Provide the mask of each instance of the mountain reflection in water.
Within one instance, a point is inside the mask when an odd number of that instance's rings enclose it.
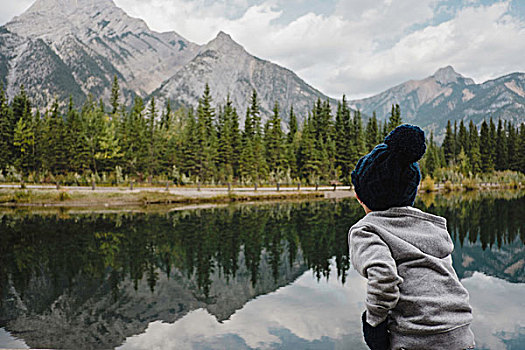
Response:
[[[163,339],[173,348],[330,348],[364,348],[360,334],[359,313],[364,307],[364,280],[349,269],[347,229],[364,214],[355,200],[249,205],[210,209],[156,213],[76,213],[35,214],[28,212],[0,213],[0,326],[12,335],[6,337],[0,332],[0,348],[17,336],[31,347],[62,348],[114,348],[124,343],[123,348],[139,348],[156,344]],[[523,310],[523,301],[514,296],[524,292],[525,196],[517,193],[501,197],[478,194],[470,198],[463,196],[424,196],[415,204],[422,209],[446,217],[456,246],[453,256],[455,269],[471,293],[474,310],[481,315],[491,314],[495,320],[506,316],[476,303],[475,297],[485,298],[493,292],[513,290],[506,299],[498,298],[498,309],[503,313],[505,301],[514,303],[514,310]],[[473,324],[489,336],[477,344],[490,348],[514,349],[513,345],[525,341],[523,316],[518,315],[504,328],[491,328],[478,319]],[[485,284],[489,286],[487,290],[479,287]]]

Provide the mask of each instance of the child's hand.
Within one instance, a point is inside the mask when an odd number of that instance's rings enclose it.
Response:
[[[366,318],[366,310],[362,315],[363,333],[365,341],[368,346],[371,350],[387,350],[390,348],[390,344],[389,333],[387,329],[387,321],[386,319],[375,327],[373,327],[367,323]]]

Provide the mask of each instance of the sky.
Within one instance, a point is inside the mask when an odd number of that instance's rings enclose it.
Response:
[[[251,54],[291,69],[308,83],[331,97],[359,98],[373,95],[411,79],[422,79],[433,74],[437,69],[450,65],[459,73],[479,83],[510,73],[525,71],[525,1],[517,0],[283,0],[113,0],[131,16],[142,18],[154,31],[174,31],[191,41],[202,45],[213,39],[221,30],[229,34]],[[0,0],[0,24],[4,24],[30,6],[33,0]]]

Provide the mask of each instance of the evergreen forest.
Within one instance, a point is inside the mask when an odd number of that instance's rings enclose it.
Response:
[[[172,181],[176,184],[220,184],[233,183],[237,185],[302,183],[307,184],[350,183],[350,174],[358,159],[383,140],[387,133],[403,122],[400,107],[394,104],[388,118],[381,120],[374,114],[365,120],[359,111],[351,110],[344,95],[334,110],[328,101],[312,101],[311,111],[303,118],[298,118],[293,109],[282,111],[276,103],[268,120],[263,123],[257,93],[253,89],[246,111],[237,111],[229,98],[222,103],[212,100],[212,93],[207,84],[197,105],[192,108],[173,108],[169,101],[163,106],[158,106],[154,96],[147,103],[137,96],[129,107],[121,102],[119,84],[115,76],[109,106],[91,97],[81,106],[75,106],[71,98],[66,106],[61,107],[57,101],[44,114],[34,109],[23,87],[10,102],[2,87],[0,91],[0,181],[18,181],[75,184],[87,184],[92,182],[118,184],[130,181],[145,182]],[[437,146],[432,133],[428,136],[427,151],[420,164],[423,175],[442,180],[447,171],[466,178],[497,171],[511,170],[525,173],[525,124],[515,125],[507,121],[484,120],[479,129],[471,120],[467,126],[464,122],[449,121],[443,143]],[[240,125],[240,112],[245,113],[244,125]],[[299,126],[298,119],[305,120]]]

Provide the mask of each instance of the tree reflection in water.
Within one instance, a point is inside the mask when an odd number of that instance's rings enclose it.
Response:
[[[349,266],[347,236],[348,228],[363,216],[362,211],[354,199],[335,202],[322,201],[306,203],[288,203],[173,212],[160,214],[125,213],[75,215],[34,215],[29,212],[2,215],[0,223],[0,285],[5,286],[9,278],[22,295],[32,275],[47,271],[52,275],[55,290],[66,288],[76,276],[98,279],[107,278],[115,292],[123,279],[130,278],[136,284],[145,276],[153,292],[160,271],[169,277],[173,268],[183,271],[188,277],[194,276],[198,287],[207,296],[211,284],[210,275],[217,269],[226,280],[235,276],[239,266],[239,253],[243,252],[252,283],[257,284],[261,255],[263,251],[268,254],[273,276],[277,280],[280,263],[294,264],[299,249],[307,266],[313,270],[317,278],[328,276],[331,258],[335,259],[338,276],[344,284]],[[446,217],[453,239],[461,245],[480,243],[483,250],[495,245],[499,248],[518,239],[525,242],[525,197],[510,199],[484,196],[480,198],[448,197],[436,196],[418,201],[415,206],[432,213]],[[286,249],[288,261],[281,261],[281,257]]]

